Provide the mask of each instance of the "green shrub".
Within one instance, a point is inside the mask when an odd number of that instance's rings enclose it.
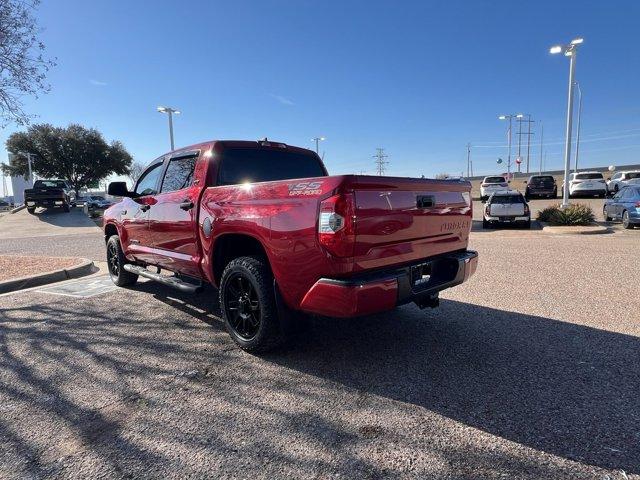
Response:
[[[582,204],[571,204],[565,209],[560,209],[560,203],[546,208],[539,212],[537,219],[542,222],[546,222],[552,225],[563,225],[567,226],[582,225],[589,225],[593,223],[595,219],[595,216],[592,209],[588,205]]]

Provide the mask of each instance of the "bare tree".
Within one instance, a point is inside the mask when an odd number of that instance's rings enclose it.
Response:
[[[3,126],[11,122],[21,125],[26,125],[33,116],[24,111],[22,99],[25,95],[37,97],[41,93],[47,93],[50,89],[50,85],[45,81],[47,72],[55,65],[55,61],[43,58],[45,46],[38,38],[39,30],[34,15],[35,11],[41,0],[0,0],[0,122]]]
[[[129,168],[128,174],[127,174],[132,183],[132,186],[136,184],[137,180],[139,179],[141,175],[144,171],[145,167],[144,165],[138,162],[134,162]]]
[[[451,177],[451,175],[447,173],[440,173],[435,176],[435,179],[447,179]]]

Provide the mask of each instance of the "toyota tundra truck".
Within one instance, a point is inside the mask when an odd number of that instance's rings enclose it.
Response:
[[[173,151],[151,162],[130,192],[124,182],[110,183],[109,194],[123,199],[105,211],[103,222],[109,274],[116,286],[131,286],[141,276],[188,293],[198,293],[206,283],[218,289],[220,307],[229,335],[243,349],[254,352],[268,350],[283,342],[291,330],[291,322],[301,321],[302,313],[348,318],[388,310],[412,301],[422,308],[438,306],[440,291],[466,281],[476,270],[478,253],[467,249],[472,220],[471,184],[465,181],[354,175],[329,176],[319,156],[312,151],[265,139],[261,141],[212,141]]]
[[[75,206],[76,198],[76,192],[65,180],[37,180],[33,185],[33,189],[24,189],[24,200],[28,213],[35,214],[36,207],[53,208],[62,208],[66,213],[70,212],[71,207]]]

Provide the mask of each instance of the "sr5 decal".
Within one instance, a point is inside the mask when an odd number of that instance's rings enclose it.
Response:
[[[289,191],[289,196],[310,195],[317,195],[322,193],[322,181],[316,181],[312,182],[303,182],[293,183],[288,185]]]

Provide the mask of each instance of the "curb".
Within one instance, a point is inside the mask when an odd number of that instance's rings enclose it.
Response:
[[[80,277],[87,275],[93,272],[94,266],[93,261],[83,258],[81,263],[73,267],[15,279],[0,282],[0,294],[2,294],[24,289],[35,287],[47,284]]]
[[[26,205],[24,204],[22,205],[21,205],[12,209],[9,213],[12,214],[16,213],[26,208]]]
[[[549,234],[564,234],[562,235],[579,234],[583,235],[604,234],[609,233],[612,231],[609,227],[600,225],[578,226],[552,226],[547,223],[541,223],[543,232]]]

